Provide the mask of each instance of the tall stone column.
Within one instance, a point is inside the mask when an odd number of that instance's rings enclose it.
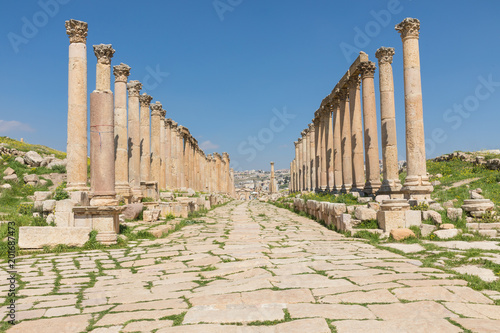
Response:
[[[139,95],[143,85],[138,81],[131,81],[127,84],[128,94],[128,144],[129,151],[128,155],[129,161],[128,165],[129,167],[129,181],[133,196],[137,199],[142,197],[142,194],[140,184],[140,161],[141,157],[140,146],[140,126],[139,103]]]
[[[362,81],[363,114],[364,126],[365,159],[366,167],[366,182],[364,188],[364,192],[368,194],[375,194],[381,186],[380,175],[380,169],[378,143],[377,120],[375,95],[374,80],[374,73],[376,69],[375,63],[368,61],[360,64],[360,69]]]
[[[361,111],[360,86],[360,79],[357,73],[349,78],[349,102],[351,122],[351,134],[352,156],[352,166],[353,170],[352,173],[353,185],[352,183],[353,190],[360,191],[364,188],[365,182],[364,171],[363,148],[362,120]]]
[[[179,182],[180,177],[179,170],[179,150],[177,134],[178,133],[177,129],[178,125],[175,121],[172,121],[171,136],[170,135],[172,147],[172,166],[171,170],[172,176],[172,188],[177,189],[180,187]]]
[[[307,191],[311,191],[312,186],[311,179],[311,159],[312,161],[311,154],[310,145],[311,141],[311,137],[310,132],[308,127],[305,131],[305,144],[304,148],[305,152],[305,172],[306,178],[305,182]]]
[[[68,88],[68,115],[67,138],[67,189],[70,191],[88,191],[87,180],[87,152],[88,154],[87,141],[87,58],[86,41],[88,30],[88,24],[85,22],[74,20],[65,21],[66,32],[70,38],[69,53]]]
[[[326,150],[327,144],[327,134],[328,132],[326,128],[326,123],[323,109],[320,109],[319,115],[320,133],[319,132],[320,140],[320,173],[319,171],[320,177],[320,189],[324,191],[328,189],[328,167]]]
[[[337,93],[333,99],[333,113],[332,111],[333,119],[333,150],[334,172],[334,192],[340,192],[342,189],[343,178],[342,167],[343,162],[342,159],[342,144],[341,127],[340,106],[340,102]]]
[[[111,45],[99,44],[101,45],[94,45],[94,52],[97,58],[96,75],[96,90],[91,93],[90,98],[90,144],[91,174],[91,199],[90,204],[93,206],[106,206],[117,205],[115,186],[114,128],[114,111],[113,94],[110,89],[111,59],[115,51]]]
[[[377,50],[375,55],[378,59],[379,69],[380,108],[381,119],[383,170],[383,181],[379,193],[384,194],[390,194],[393,196],[399,194],[401,190],[401,183],[399,177],[396,124],[395,115],[394,90],[392,63],[394,52],[394,48],[381,47]]]
[[[293,167],[294,161],[291,161],[290,164],[290,178],[289,189],[289,193],[292,193],[294,190],[294,172]]]
[[[405,194],[405,198],[425,199],[429,199],[433,188],[429,181],[426,170],[426,162],[424,130],[422,98],[420,68],[419,49],[418,37],[419,38],[420,23],[418,19],[410,18],[406,18],[396,26],[396,30],[401,33],[403,45],[403,56],[405,99],[406,146],[407,172],[407,176],[402,190]]]
[[[306,149],[307,145],[307,130],[303,130],[301,133],[302,137],[301,147],[301,151],[302,165],[301,165],[303,177],[303,191],[308,191],[309,189],[307,181],[307,153]]]
[[[166,127],[165,114],[166,116],[166,110],[162,109],[160,117],[160,179],[159,190],[166,190],[166,158],[167,154]]]
[[[151,161],[151,180],[158,183],[158,187],[160,185],[161,161],[161,145],[160,138],[161,122],[162,104],[158,101],[155,102],[157,103],[151,104],[151,153],[152,157]]]
[[[274,186],[275,182],[275,175],[274,166],[274,162],[269,163],[271,164],[270,182],[269,189],[270,194],[272,194],[276,192],[276,190]]]
[[[346,87],[339,90],[340,108],[341,137],[342,171],[343,180],[341,191],[344,192],[350,192],[352,188],[352,152],[351,137],[350,110],[349,106],[348,93]]]
[[[130,186],[128,180],[128,163],[127,110],[127,79],[130,74],[130,67],[122,63],[121,64],[113,67],[113,73],[115,77],[115,83],[114,90],[115,94],[114,107],[114,121],[115,143],[115,190],[117,195],[127,198],[127,202],[131,195]]]
[[[230,184],[230,160],[229,155],[226,151],[225,153],[224,151],[223,156],[226,163],[225,165],[226,169],[225,174],[226,172],[226,182],[224,192],[225,192],[229,195],[231,195]]]
[[[208,173],[207,172],[208,182],[208,192],[211,193],[213,192],[213,170],[212,155],[210,154],[206,156]]]
[[[302,139],[300,136],[297,141],[297,155],[298,163],[297,167],[298,183],[298,191],[302,191],[303,189],[303,177],[302,158]]]
[[[151,181],[151,170],[150,127],[150,104],[152,100],[152,96],[143,93],[139,98],[140,104],[140,150],[141,154],[140,165],[140,178],[141,182],[147,182]]]
[[[317,175],[316,160],[317,162],[316,155],[316,132],[314,123],[309,124],[310,145],[309,149],[311,153],[310,163],[311,177],[311,191],[315,191],[317,188]]]
[[[216,183],[216,192],[219,193],[220,193],[221,189],[221,183],[220,185],[221,177],[221,172],[222,174],[221,165],[221,157],[218,153],[214,153],[215,160],[216,162],[215,166],[216,166],[215,170],[216,174],[215,173]]]
[[[334,166],[333,143],[333,137],[332,114],[332,105],[328,104],[326,107],[327,112],[325,114],[325,120],[326,128],[325,126],[326,138],[325,136],[326,142],[326,148],[327,170],[327,187],[329,191],[333,191],[335,183],[334,182]]]
[[[299,191],[300,187],[299,180],[300,177],[299,172],[299,141],[295,141],[294,143],[295,149],[294,169],[295,177],[295,181],[294,192]]]
[[[166,159],[165,163],[166,175],[166,186],[169,190],[173,188],[172,184],[173,182],[172,175],[172,166],[173,156],[172,152],[173,150],[171,137],[172,135],[172,120],[170,119],[165,119],[165,127],[166,149]]]
[[[320,118],[315,111],[315,116],[313,120],[314,128],[314,145],[315,151],[314,155],[315,161],[315,168],[316,182],[314,187],[315,191],[319,191],[321,188],[321,131]]]

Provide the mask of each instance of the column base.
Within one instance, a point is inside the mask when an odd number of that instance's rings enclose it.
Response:
[[[430,183],[427,176],[408,176],[406,179],[401,191],[404,195],[405,199],[431,199],[431,194],[433,191],[433,187]]]
[[[352,185],[350,184],[343,184],[340,190],[340,193],[351,193],[352,189]]]
[[[75,191],[80,191],[89,192],[90,190],[89,186],[86,185],[88,184],[80,183],[68,183],[66,189],[66,191],[72,192]]]
[[[381,187],[381,182],[373,182],[367,181],[364,187],[363,191],[365,194],[372,195],[376,193]]]
[[[118,205],[118,201],[116,197],[117,196],[95,196],[90,199],[90,205],[93,206],[116,206]]]
[[[119,231],[119,215],[126,207],[114,206],[97,207],[95,206],[81,206],[72,208],[75,216],[75,225],[82,227],[88,227],[98,232],[96,240],[105,245],[109,245],[116,244],[117,240],[117,234]]]

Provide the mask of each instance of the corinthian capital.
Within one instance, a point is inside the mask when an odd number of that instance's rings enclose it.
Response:
[[[127,85],[128,93],[129,93],[129,97],[139,97],[140,91],[142,89],[142,85],[139,81],[135,80],[131,80]]]
[[[419,36],[420,25],[420,21],[418,19],[414,18],[405,18],[404,20],[395,26],[395,30],[401,33],[401,38],[403,39],[407,37],[418,38]]]
[[[141,107],[149,107],[150,104],[153,98],[149,95],[145,93],[143,93],[143,94],[139,96],[139,99]]]
[[[386,64],[384,63],[392,64],[393,58],[395,52],[394,48],[390,47],[381,47],[376,51],[375,56],[378,60],[379,64]]]
[[[70,39],[70,43],[86,43],[86,41],[88,30],[88,23],[72,19],[68,21],[65,21],[66,32],[68,35]]]
[[[130,70],[131,68],[127,65],[122,63],[119,65],[117,65],[113,67],[113,73],[115,77],[115,81],[118,82],[127,82],[127,79],[130,74]]]
[[[109,65],[111,63],[111,59],[113,56],[115,52],[115,50],[113,49],[111,44],[98,44],[100,45],[95,45],[93,46],[95,55],[97,57],[98,63]]]
[[[162,109],[160,113],[160,116],[163,118],[165,118],[166,114],[166,110]]]
[[[341,101],[345,101],[348,97],[348,92],[347,88],[341,88],[340,90],[339,88],[338,96],[340,100]]]
[[[151,115],[154,116],[161,116],[162,106],[162,104],[158,101],[154,102],[156,103],[150,105],[151,109]]]
[[[360,83],[361,81],[359,75],[355,74],[356,75],[351,75],[349,78],[349,87],[352,88],[360,89]]]
[[[375,73],[376,67],[375,63],[371,61],[367,61],[369,62],[362,62],[358,67],[361,74],[362,78],[373,78]]]

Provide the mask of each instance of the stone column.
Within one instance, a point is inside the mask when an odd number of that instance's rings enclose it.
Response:
[[[375,194],[381,186],[380,175],[380,169],[378,143],[377,121],[374,80],[374,73],[376,69],[375,63],[368,61],[360,64],[360,69],[362,81],[363,114],[364,126],[365,159],[366,167],[366,183],[364,187],[364,192],[368,194]]]
[[[334,192],[340,192],[342,189],[343,178],[342,167],[343,162],[342,159],[342,147],[341,124],[340,107],[340,103],[337,93],[333,99],[333,113],[332,111],[333,119],[333,152],[334,174]]]
[[[306,149],[307,145],[307,130],[303,130],[301,133],[302,137],[301,147],[301,151],[302,165],[301,165],[303,177],[303,191],[308,191],[309,189],[307,181],[307,153]]]
[[[316,155],[316,132],[314,123],[310,123],[312,124],[309,124],[310,146],[311,156],[310,160],[311,180],[311,191],[315,191],[317,188],[317,173],[316,160],[317,162]]]
[[[90,144],[91,174],[91,197],[90,204],[93,206],[106,206],[117,205],[115,186],[114,128],[114,111],[113,94],[110,89],[111,59],[115,51],[110,45],[101,44],[99,45],[94,45],[94,52],[97,58],[96,75],[96,90],[91,93],[90,98]]]
[[[319,145],[320,143],[320,173],[319,171],[320,177],[320,189],[323,191],[327,190],[328,186],[328,169],[326,149],[327,145],[327,134],[326,123],[323,109],[320,109],[319,116],[320,131],[319,136],[320,140]]]
[[[166,187],[169,189],[173,189],[172,185],[173,181],[172,176],[172,164],[173,156],[172,151],[173,151],[171,135],[172,137],[172,120],[170,119],[165,119],[165,126],[166,148],[166,159],[165,163],[166,175]]]
[[[162,109],[160,119],[160,177],[159,190],[166,190],[166,178],[167,174],[166,167],[167,145],[166,136],[166,123],[165,118],[166,114],[166,110]]]
[[[303,177],[302,158],[302,139],[300,136],[297,141],[297,151],[296,149],[298,163],[297,167],[298,183],[298,191],[302,191],[303,189]]]
[[[375,55],[378,59],[379,69],[380,108],[381,120],[382,149],[383,167],[383,180],[382,185],[379,191],[380,194],[386,194],[397,195],[401,190],[401,183],[399,177],[398,155],[397,148],[397,138],[395,114],[394,89],[392,63],[394,52],[394,48],[381,47],[377,50]]]
[[[151,104],[151,157],[151,180],[158,183],[158,187],[160,184],[160,177],[161,167],[160,163],[161,157],[161,149],[160,138],[161,122],[162,104],[158,101],[155,102],[157,103]]]
[[[215,185],[216,190],[214,190],[218,193],[220,193],[221,186],[220,182],[221,178],[221,157],[218,153],[214,153],[215,161],[216,161],[215,168],[215,181],[216,187]]]
[[[115,77],[115,85],[114,90],[115,94],[114,107],[114,121],[115,143],[115,190],[117,195],[127,198],[126,201],[130,200],[131,193],[128,178],[128,166],[127,119],[127,79],[130,74],[130,67],[123,63],[113,67],[113,73]]]
[[[310,132],[308,127],[305,131],[306,132],[305,137],[305,148],[304,146],[305,154],[305,169],[306,181],[305,179],[306,189],[310,192],[312,187],[311,178],[311,159],[312,161],[311,154],[310,145],[311,141],[311,137]]]
[[[299,172],[299,141],[295,141],[294,143],[295,149],[294,169],[295,177],[295,181],[294,192],[299,191],[300,186],[299,183],[299,177],[300,179]]]
[[[138,81],[130,81],[127,86],[128,90],[128,145],[129,151],[128,155],[129,161],[128,165],[129,167],[129,181],[133,196],[137,199],[142,197],[142,194],[140,184],[140,161],[141,157],[140,146],[140,126],[139,103],[139,95],[143,85]]]
[[[426,162],[424,130],[422,98],[420,68],[419,49],[418,39],[419,35],[420,23],[418,19],[410,18],[406,18],[396,26],[396,30],[401,33],[403,45],[403,56],[405,99],[406,146],[407,172],[407,176],[402,190],[405,194],[405,198],[425,199],[429,199],[433,188],[429,181],[426,170]]]
[[[141,183],[151,181],[151,165],[150,132],[150,104],[153,98],[145,93],[144,93],[139,97],[140,105],[140,150],[141,154],[140,165],[140,177]]]
[[[208,192],[211,193],[213,192],[213,170],[212,165],[213,167],[212,160],[212,155],[210,154],[206,156],[208,173],[207,172],[208,182]]]
[[[88,154],[87,141],[87,60],[86,41],[88,30],[88,24],[85,22],[74,20],[65,21],[66,32],[69,36],[70,42],[69,51],[68,92],[68,115],[67,138],[67,189],[70,191],[88,191],[87,180],[87,152]]]
[[[178,133],[177,128],[178,124],[174,121],[172,121],[171,136],[170,136],[172,144],[172,166],[171,170],[172,176],[172,187],[173,189],[177,189],[180,187],[179,182],[180,177],[179,170],[179,152],[178,139],[177,137]]]
[[[325,140],[326,138],[326,148],[327,170],[327,187],[329,191],[333,191],[334,185],[334,167],[333,144],[333,137],[332,114],[332,108],[331,104],[326,106],[325,122],[326,126],[325,129],[326,135]]]
[[[223,156],[226,163],[226,172],[225,170],[226,176],[226,186],[224,190],[229,196],[231,195],[230,184],[230,160],[229,155],[226,151],[225,153],[224,151]]]
[[[270,194],[272,194],[276,192],[276,189],[274,188],[275,176],[274,166],[274,162],[269,163],[271,164],[270,182],[269,189]]]
[[[364,171],[363,148],[362,120],[361,111],[360,86],[360,79],[357,73],[349,78],[349,102],[351,122],[351,134],[352,156],[352,177],[353,181],[352,186],[353,190],[360,191],[364,188],[365,182]]]
[[[315,192],[321,190],[321,135],[320,118],[315,111],[315,116],[313,120],[314,128],[314,145],[315,151],[314,155],[315,163],[315,171],[316,181],[314,185]]]
[[[343,178],[341,191],[346,193],[351,191],[352,185],[352,152],[351,137],[350,110],[349,106],[348,93],[346,87],[339,90],[340,108],[341,139],[342,170],[342,174]]]

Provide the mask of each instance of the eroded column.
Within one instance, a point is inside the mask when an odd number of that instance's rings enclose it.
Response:
[[[304,144],[305,156],[305,183],[306,189],[307,191],[311,191],[312,184],[311,183],[311,151],[310,149],[311,135],[308,127],[305,131],[305,140]]]
[[[129,182],[132,192],[132,194],[136,200],[142,197],[140,182],[140,161],[141,157],[140,146],[140,131],[139,98],[140,91],[142,88],[142,84],[138,81],[133,80],[127,84],[128,92],[128,145],[129,151],[128,155],[129,161],[128,165],[129,167]]]
[[[403,45],[403,64],[404,70],[405,104],[406,144],[407,176],[402,189],[406,198],[424,199],[429,199],[433,188],[429,181],[426,170],[426,162],[424,130],[422,98],[419,51],[419,44],[418,40],[419,36],[420,24],[419,20],[414,18],[406,18],[396,26],[396,30],[401,33]]]
[[[310,163],[311,177],[311,186],[310,190],[314,192],[317,188],[317,173],[316,160],[317,162],[316,155],[316,132],[314,123],[309,124],[310,145],[309,149],[311,153]]]
[[[90,94],[90,137],[91,183],[90,204],[93,206],[106,206],[117,205],[115,186],[114,122],[114,111],[113,94],[110,89],[111,59],[115,51],[110,44],[101,44],[99,45],[94,45],[94,52],[97,58],[96,73],[96,89]]]
[[[383,161],[383,181],[379,193],[382,194],[389,194],[394,196],[400,193],[401,189],[401,183],[399,177],[398,155],[397,148],[397,138],[395,114],[394,89],[392,63],[394,53],[394,48],[382,47],[377,50],[375,55],[378,59],[379,69],[380,107],[381,121],[382,155]]]
[[[162,109],[160,117],[160,177],[159,190],[166,190],[166,157],[167,153],[165,120],[166,110]]]
[[[87,180],[87,163],[88,159],[87,136],[87,58],[86,41],[88,30],[88,24],[85,22],[74,20],[65,21],[66,32],[70,40],[69,50],[68,83],[68,115],[67,138],[67,189],[70,191],[88,191]]]
[[[295,151],[294,167],[295,175],[295,182],[294,191],[299,191],[300,189],[300,185],[299,181],[300,177],[299,172],[299,146],[299,141],[295,141],[294,143]]]
[[[165,126],[166,148],[166,168],[165,166],[166,172],[166,186],[169,190],[173,188],[172,169],[173,154],[172,153],[173,151],[171,135],[172,137],[172,120],[170,119],[165,119]]]
[[[364,188],[364,192],[368,194],[375,194],[381,186],[380,177],[380,169],[378,143],[376,104],[375,98],[374,77],[374,73],[376,69],[375,63],[368,61],[360,64],[360,69],[362,81],[363,114],[364,126],[365,159],[366,167],[366,182]]]
[[[333,135],[332,116],[331,103],[325,106],[326,111],[325,116],[325,121],[326,143],[326,148],[327,170],[327,188],[329,191],[333,191],[334,185],[334,167],[333,144]]]
[[[352,186],[353,190],[360,191],[364,188],[365,182],[364,171],[363,148],[362,120],[361,111],[360,86],[360,79],[358,74],[353,74],[349,80],[349,101],[351,125],[352,164]]]
[[[127,79],[130,74],[130,68],[128,65],[121,63],[121,64],[113,67],[113,73],[115,77],[114,96],[114,114],[115,148],[115,188],[116,194],[124,198],[128,201],[131,195],[128,179],[128,165],[127,120]]]
[[[160,184],[160,177],[161,167],[160,163],[161,157],[161,151],[160,136],[161,124],[162,104],[157,100],[154,104],[151,104],[151,162],[151,180],[158,183],[158,187]]]
[[[337,94],[333,99],[333,110],[332,114],[333,118],[333,150],[334,172],[334,192],[340,192],[342,189],[343,179],[342,164],[343,166],[342,155],[342,146],[341,125],[340,106],[340,102]]]
[[[341,143],[342,165],[342,175],[343,179],[341,191],[344,192],[350,192],[352,187],[352,153],[351,136],[350,111],[348,97],[348,93],[346,88],[339,89],[340,116],[341,130]]]
[[[150,104],[152,100],[152,96],[143,93],[139,98],[140,104],[140,150],[141,154],[140,165],[140,177],[141,183],[145,183],[151,181],[151,165],[150,132]]]

